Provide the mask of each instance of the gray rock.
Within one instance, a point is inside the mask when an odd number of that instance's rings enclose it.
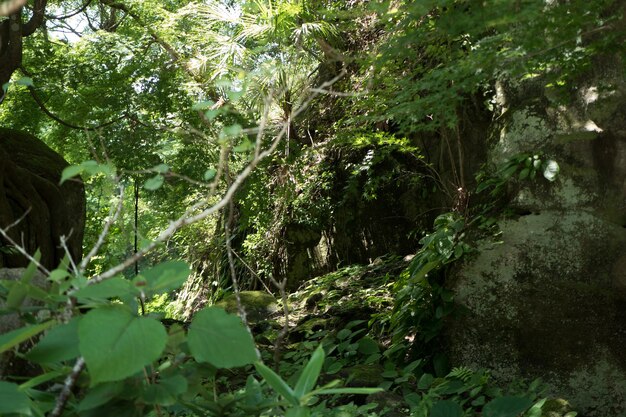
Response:
[[[78,179],[59,184],[62,171],[68,164],[62,157],[32,135],[8,129],[0,128],[0,227],[14,226],[9,230],[9,234],[14,241],[24,245],[28,252],[33,254],[38,248],[42,253],[41,264],[50,269],[57,267],[60,261],[65,255],[65,251],[60,245],[61,236],[67,237],[67,245],[72,256],[76,261],[81,258],[83,237],[85,222],[85,198],[83,183]],[[0,267],[24,267],[29,263],[23,256],[12,250],[6,240],[0,239]]]
[[[626,114],[623,104],[626,100],[626,91],[623,80],[613,80],[613,89],[598,91],[599,80],[589,77],[567,107],[550,101],[550,97],[533,96],[501,104],[506,110],[494,132],[497,139],[490,156],[491,162],[498,163],[520,152],[536,153],[559,163],[560,171],[552,183],[539,176],[533,181],[523,181],[515,190],[511,206],[523,215],[518,218],[499,221],[502,244],[487,239],[479,243],[479,254],[459,268],[451,285],[456,293],[456,302],[467,312],[460,320],[449,324],[446,332],[452,364],[490,368],[500,381],[508,382],[525,377],[542,377],[548,384],[552,395],[567,398],[575,409],[590,417],[626,416],[626,261]]]

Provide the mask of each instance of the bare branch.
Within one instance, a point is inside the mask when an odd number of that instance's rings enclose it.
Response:
[[[49,417],[59,417],[62,413],[68,401],[73,388],[78,378],[84,369],[86,364],[83,357],[79,357],[76,362],[73,368],[71,373],[67,377],[64,384],[63,388],[57,399],[55,407],[49,415]]]
[[[288,125],[284,123],[281,129],[271,143],[267,150],[255,152],[255,156],[250,162],[239,174],[232,183],[223,196],[218,202],[196,214],[189,214],[194,211],[208,204],[208,199],[203,199],[194,205],[182,216],[171,222],[169,226],[164,230],[149,244],[136,253],[129,257],[124,261],[90,280],[88,285],[93,285],[117,275],[142,258],[160,244],[165,242],[179,230],[184,227],[202,220],[212,215],[225,207],[233,197],[238,189],[261,161],[273,153],[288,131]],[[313,92],[308,99],[291,113],[294,118],[305,110],[311,102],[318,94]],[[320,88],[324,89],[331,86],[345,75],[345,71],[343,71],[331,80],[322,84]],[[262,131],[259,131],[258,143],[262,137]],[[261,125],[265,122],[261,120]]]
[[[89,253],[85,256],[78,267],[78,272],[83,273],[91,260],[98,252],[104,243],[107,236],[108,236],[110,228],[118,219],[123,207],[124,192],[125,190],[123,186],[121,186],[120,191],[119,200],[116,206],[110,208],[110,214],[107,219],[100,234],[96,243],[92,248]]]
[[[28,214],[30,211],[30,207],[21,217],[11,224],[4,228],[0,228],[0,235],[8,242],[21,254],[27,258],[28,260],[36,265],[38,269],[47,275],[49,275],[49,271],[36,259],[30,254],[26,251],[25,246],[14,241],[8,234],[8,230],[20,223]]]

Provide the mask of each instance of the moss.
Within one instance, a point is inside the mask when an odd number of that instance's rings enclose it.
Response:
[[[572,412],[572,407],[568,401],[560,398],[551,398],[546,400],[546,401],[542,407],[542,412],[541,417],[565,417],[568,413]]]
[[[240,297],[241,303],[245,310],[248,321],[255,323],[264,320],[270,315],[277,311],[277,302],[274,296],[261,291],[240,291]],[[230,294],[217,303],[216,306],[224,308],[228,312],[234,314],[238,313],[237,299],[235,294]]]
[[[375,387],[381,384],[384,380],[382,374],[384,370],[382,366],[375,364],[367,365],[364,364],[360,365],[356,365],[342,370],[341,374],[343,378],[348,378],[347,385],[353,387]]]

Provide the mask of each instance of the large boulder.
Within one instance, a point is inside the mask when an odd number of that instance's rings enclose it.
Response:
[[[497,245],[491,238],[479,243],[479,254],[461,267],[451,285],[456,293],[456,301],[465,313],[461,319],[449,324],[446,334],[452,364],[491,368],[495,376],[505,383],[524,377],[542,377],[549,385],[551,394],[568,398],[574,407],[587,417],[626,416],[626,254],[626,84],[612,73],[588,74],[568,100],[556,102],[540,79],[500,89],[499,100],[504,111],[494,131],[496,139],[490,158],[492,162],[500,162],[520,152],[537,153],[554,160],[560,165],[560,173],[552,183],[540,176],[534,180],[521,182],[515,190],[511,204],[518,217],[499,220],[502,244]]]
[[[81,259],[83,237],[85,222],[85,199],[83,183],[78,180],[69,181],[59,185],[62,171],[68,164],[62,157],[32,135],[8,129],[0,128],[0,227],[7,228],[11,239],[23,246],[32,255],[38,248],[42,253],[41,262],[46,268],[54,268],[65,255],[65,249],[59,244],[64,236],[71,256],[76,260]],[[23,256],[12,249],[7,241],[0,237],[0,267],[16,268],[26,266],[28,262]]]

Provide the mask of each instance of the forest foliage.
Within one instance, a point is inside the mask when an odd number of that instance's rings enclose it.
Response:
[[[45,292],[31,283],[37,264],[37,254],[20,282],[0,281],[3,313],[19,312],[26,326],[0,336],[0,350],[34,365],[34,375],[0,382],[0,415],[147,415],[211,415],[306,416],[383,415],[389,411],[419,416],[539,417],[549,404],[538,382],[497,388],[487,372],[448,367],[437,337],[445,321],[454,314],[452,293],[444,286],[447,267],[472,251],[468,236],[488,232],[508,181],[533,178],[551,162],[520,154],[498,170],[487,166],[476,178],[468,164],[471,131],[499,116],[497,93],[533,79],[557,102],[575,92],[576,81],[597,59],[618,60],[624,49],[624,6],[622,1],[454,0],[393,1],[271,0],[196,1],[160,0],[35,0],[16,13],[25,21],[44,10],[38,30],[24,35],[22,55],[3,91],[0,124],[35,134],[69,161],[62,182],[81,175],[87,187],[87,223],[84,260],[68,260],[47,275],[51,288]],[[361,321],[344,322],[338,329],[289,329],[289,308],[298,289],[316,304],[312,283],[328,297],[342,291],[333,284],[347,270],[350,282],[370,270],[349,266],[377,259],[394,266],[370,282],[370,288],[349,287],[381,311]],[[211,305],[229,294],[263,287],[274,293],[286,313],[280,325],[258,330],[241,310],[238,317]],[[343,371],[360,366],[380,370],[383,380],[364,386],[342,385]],[[297,253],[309,251],[321,240],[327,242],[324,255],[301,272]],[[383,388],[400,399],[393,405],[379,393]],[[381,221],[385,212],[405,219],[398,223]],[[0,56],[14,45],[0,37]],[[25,298],[37,299],[37,308],[22,306]],[[396,256],[415,254],[408,266]],[[291,331],[303,340],[292,343]]]

